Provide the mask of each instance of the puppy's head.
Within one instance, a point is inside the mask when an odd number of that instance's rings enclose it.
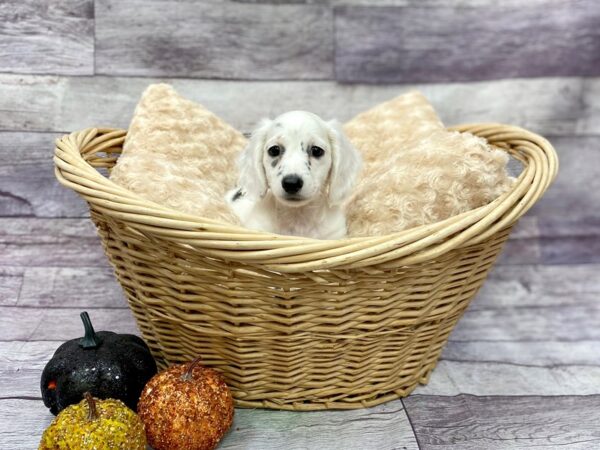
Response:
[[[302,111],[293,111],[284,114],[273,120],[263,120],[253,134],[240,160],[241,164],[240,186],[248,193],[256,197],[263,197],[270,188],[278,202],[290,206],[299,206],[304,205],[325,194],[330,205],[337,205],[343,202],[349,195],[361,165],[360,156],[344,134],[337,122],[325,122],[314,114]]]

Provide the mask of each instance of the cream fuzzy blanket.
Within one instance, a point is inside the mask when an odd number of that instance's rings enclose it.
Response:
[[[344,126],[347,135],[364,156],[364,168],[353,196],[346,206],[349,236],[381,235],[441,220],[488,203],[509,189],[514,181],[506,172],[507,154],[488,145],[486,141],[473,135],[447,131],[432,107],[419,92],[409,92],[357,116]],[[148,199],[184,212],[239,225],[237,218],[229,209],[224,199],[225,193],[235,185],[238,175],[237,158],[247,142],[244,136],[203,107],[179,96],[170,85],[156,84],[148,87],[137,107],[127,135],[122,154],[110,175],[112,180]]]

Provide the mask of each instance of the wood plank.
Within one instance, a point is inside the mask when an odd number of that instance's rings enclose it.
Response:
[[[434,449],[439,450],[458,448],[468,450],[523,449],[530,448],[552,450],[557,448],[589,450],[600,446],[600,436],[598,432],[598,423],[600,419],[600,396],[522,397],[476,397],[468,395],[449,397],[414,395],[404,400],[404,404],[422,450]]]
[[[66,340],[83,336],[83,328],[79,315],[83,308],[77,307],[50,308],[0,306],[0,341],[29,340]],[[91,309],[87,308],[96,330],[107,330],[121,333],[140,334],[136,325],[131,311],[125,308],[101,308]]]
[[[26,267],[24,272],[17,306],[62,307],[99,308],[128,308],[123,292],[114,275],[111,267]]]
[[[310,110],[326,118],[335,118],[344,121],[365,110],[411,89],[420,89],[429,99],[446,124],[494,121],[518,125],[542,134],[600,134],[600,78],[543,78],[506,80],[473,83],[384,85],[380,86],[340,84],[326,81],[284,81],[260,82],[174,79],[169,80],[182,95],[205,106],[242,131],[250,131],[259,119],[295,109]],[[0,74],[0,121],[0,130],[30,130],[59,132],[97,126],[127,127],[141,93],[148,84],[162,80],[154,78],[61,77],[19,76]]]
[[[48,74],[91,75],[94,70],[94,0],[56,0],[41,2],[34,0],[23,0],[16,2],[3,2],[0,12],[0,71],[5,72]]]
[[[0,266],[0,305],[7,306],[12,306],[17,303],[22,286],[23,280],[23,273],[24,271],[22,267],[6,267]]]
[[[96,0],[96,69],[98,74],[146,76],[176,76],[197,78],[264,79],[333,79],[333,22],[331,8],[317,5],[235,5],[225,2],[220,3],[152,1],[134,0],[126,2],[115,0]]]
[[[461,340],[487,340],[516,341],[539,340],[600,340],[600,305],[596,304],[570,305],[564,305],[539,307],[534,305],[516,308],[476,310],[467,310],[452,334],[452,339]]]
[[[41,398],[40,385],[41,374],[46,364],[51,358],[56,350],[62,343],[62,341],[38,341],[32,342],[12,341],[10,342],[0,342],[0,375],[3,381],[0,386],[0,398],[13,397]]]
[[[219,449],[280,449],[284,448],[292,450],[313,449],[341,449],[358,450],[371,448],[415,450],[419,448],[401,402],[395,401],[372,408],[346,411],[293,412],[252,409],[237,409],[231,430],[219,445]]]
[[[562,215],[550,217],[546,215],[539,217],[531,214],[524,217],[520,220],[498,259],[497,264],[503,265],[514,264],[587,264],[600,262],[600,217],[593,217],[579,216],[568,208]]]
[[[452,5],[429,7],[397,7],[342,6],[335,9],[335,58],[336,78],[343,82],[393,83],[465,81],[525,77],[570,76],[596,76],[600,74],[600,30],[596,25],[600,18],[600,11],[595,0],[579,0],[567,3],[555,0],[549,0],[544,3],[521,5],[517,8],[504,5],[487,5],[483,7],[462,7],[458,9]]]
[[[584,112],[586,118],[580,122],[579,127],[581,129],[598,129],[599,121],[593,117],[600,113],[600,104],[594,101],[590,102],[586,99],[591,98],[600,98],[600,83],[595,79],[584,79],[582,82],[582,94],[583,92],[581,108]],[[598,134],[597,130],[594,134]]]
[[[560,163],[559,173],[553,183],[543,197],[532,209],[530,213],[543,218],[565,217],[581,219],[586,217],[591,218],[600,216],[600,212],[592,205],[600,205],[600,179],[595,168],[600,166],[600,136],[583,136],[579,137],[567,136],[548,136],[549,140],[556,149]],[[540,222],[543,226],[544,221],[540,218]]]
[[[93,223],[88,219],[47,219],[25,218],[0,218],[0,266],[41,266],[74,267],[82,266],[93,267],[107,267],[108,263],[101,246],[100,240],[96,233]]]
[[[0,74],[0,130],[26,130],[59,131],[65,129],[60,126],[59,115],[61,102],[64,95],[65,79],[57,76],[37,76]]]
[[[566,264],[580,262],[600,262],[600,217],[591,215],[596,213],[594,206],[598,202],[590,202],[590,216],[579,217],[567,208],[564,214],[565,219],[555,220],[544,220],[539,222],[542,259],[546,264]]]
[[[504,341],[467,340],[463,341],[451,339],[443,350],[442,360],[447,362],[468,363],[495,363],[520,366],[524,368],[531,367],[539,367],[554,368],[570,366],[590,367],[593,371],[596,366],[600,366],[600,354],[597,350],[600,341],[592,340],[566,341],[550,340]]]
[[[543,395],[547,396],[564,395],[585,395],[600,394],[600,368],[598,364],[558,362],[539,364],[524,362],[514,362],[515,356],[508,353],[501,355],[499,351],[485,356],[484,351],[494,347],[493,345],[485,346],[477,341],[468,349],[464,348],[465,359],[446,359],[445,354],[439,361],[431,376],[427,385],[420,386],[414,391],[416,394],[453,396],[465,393],[476,395]],[[554,351],[554,355],[563,358],[563,352],[580,351],[580,360],[600,346],[600,340],[587,340],[575,343],[569,342]],[[553,348],[557,341],[544,341],[544,345],[538,342],[530,346],[529,342],[521,341],[512,345],[501,343],[507,353],[509,350],[525,355],[532,354],[537,349],[545,350]]]
[[[89,216],[87,204],[74,192],[61,186],[56,179],[53,169],[52,157],[54,148],[54,140],[61,134],[51,133],[7,132],[0,132],[0,192],[0,216],[71,217],[82,217]]]
[[[540,217],[530,214],[523,217],[517,225],[498,260],[498,264],[587,264],[600,262],[600,217],[580,215],[570,210],[567,206],[561,215],[551,216],[545,213]],[[594,214],[596,210],[589,210],[588,214]]]
[[[469,307],[469,311],[502,310],[509,308],[519,309],[531,307],[538,308],[569,306],[596,306],[600,297],[600,279],[597,275],[600,271],[600,264],[584,264],[582,265],[527,265],[497,266],[492,269],[478,294]]]
[[[42,434],[46,427],[49,426],[54,417],[44,405],[41,399],[4,398],[6,399],[0,399],[0,443],[2,448],[9,449],[32,450],[38,448]]]

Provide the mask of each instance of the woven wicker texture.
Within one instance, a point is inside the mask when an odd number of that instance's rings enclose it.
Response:
[[[325,241],[253,231],[178,212],[143,199],[108,180],[97,169],[113,167],[120,152],[126,130],[89,129],[67,135],[57,141],[54,160],[59,181],[79,193],[88,202],[104,246],[143,334],[160,366],[189,360],[201,354],[205,363],[223,372],[239,406],[300,410],[368,407],[409,394],[418,384],[426,382],[453,327],[484,280],[515,222],[541,197],[556,175],[558,163],[554,149],[545,139],[520,128],[498,124],[464,125],[454,129],[479,135],[523,162],[524,168],[513,188],[490,204],[443,221],[384,236]]]

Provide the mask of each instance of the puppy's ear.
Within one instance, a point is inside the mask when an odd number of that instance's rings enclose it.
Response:
[[[253,132],[246,147],[242,153],[239,160],[240,175],[239,180],[239,186],[251,196],[261,198],[266,194],[268,188],[264,166],[262,161],[267,130],[273,121],[264,118]]]
[[[332,150],[332,164],[330,176],[328,199],[330,205],[334,206],[343,203],[349,196],[362,166],[362,159],[358,151],[351,143],[343,131],[340,123],[334,120],[327,122],[329,129],[329,139]]]

